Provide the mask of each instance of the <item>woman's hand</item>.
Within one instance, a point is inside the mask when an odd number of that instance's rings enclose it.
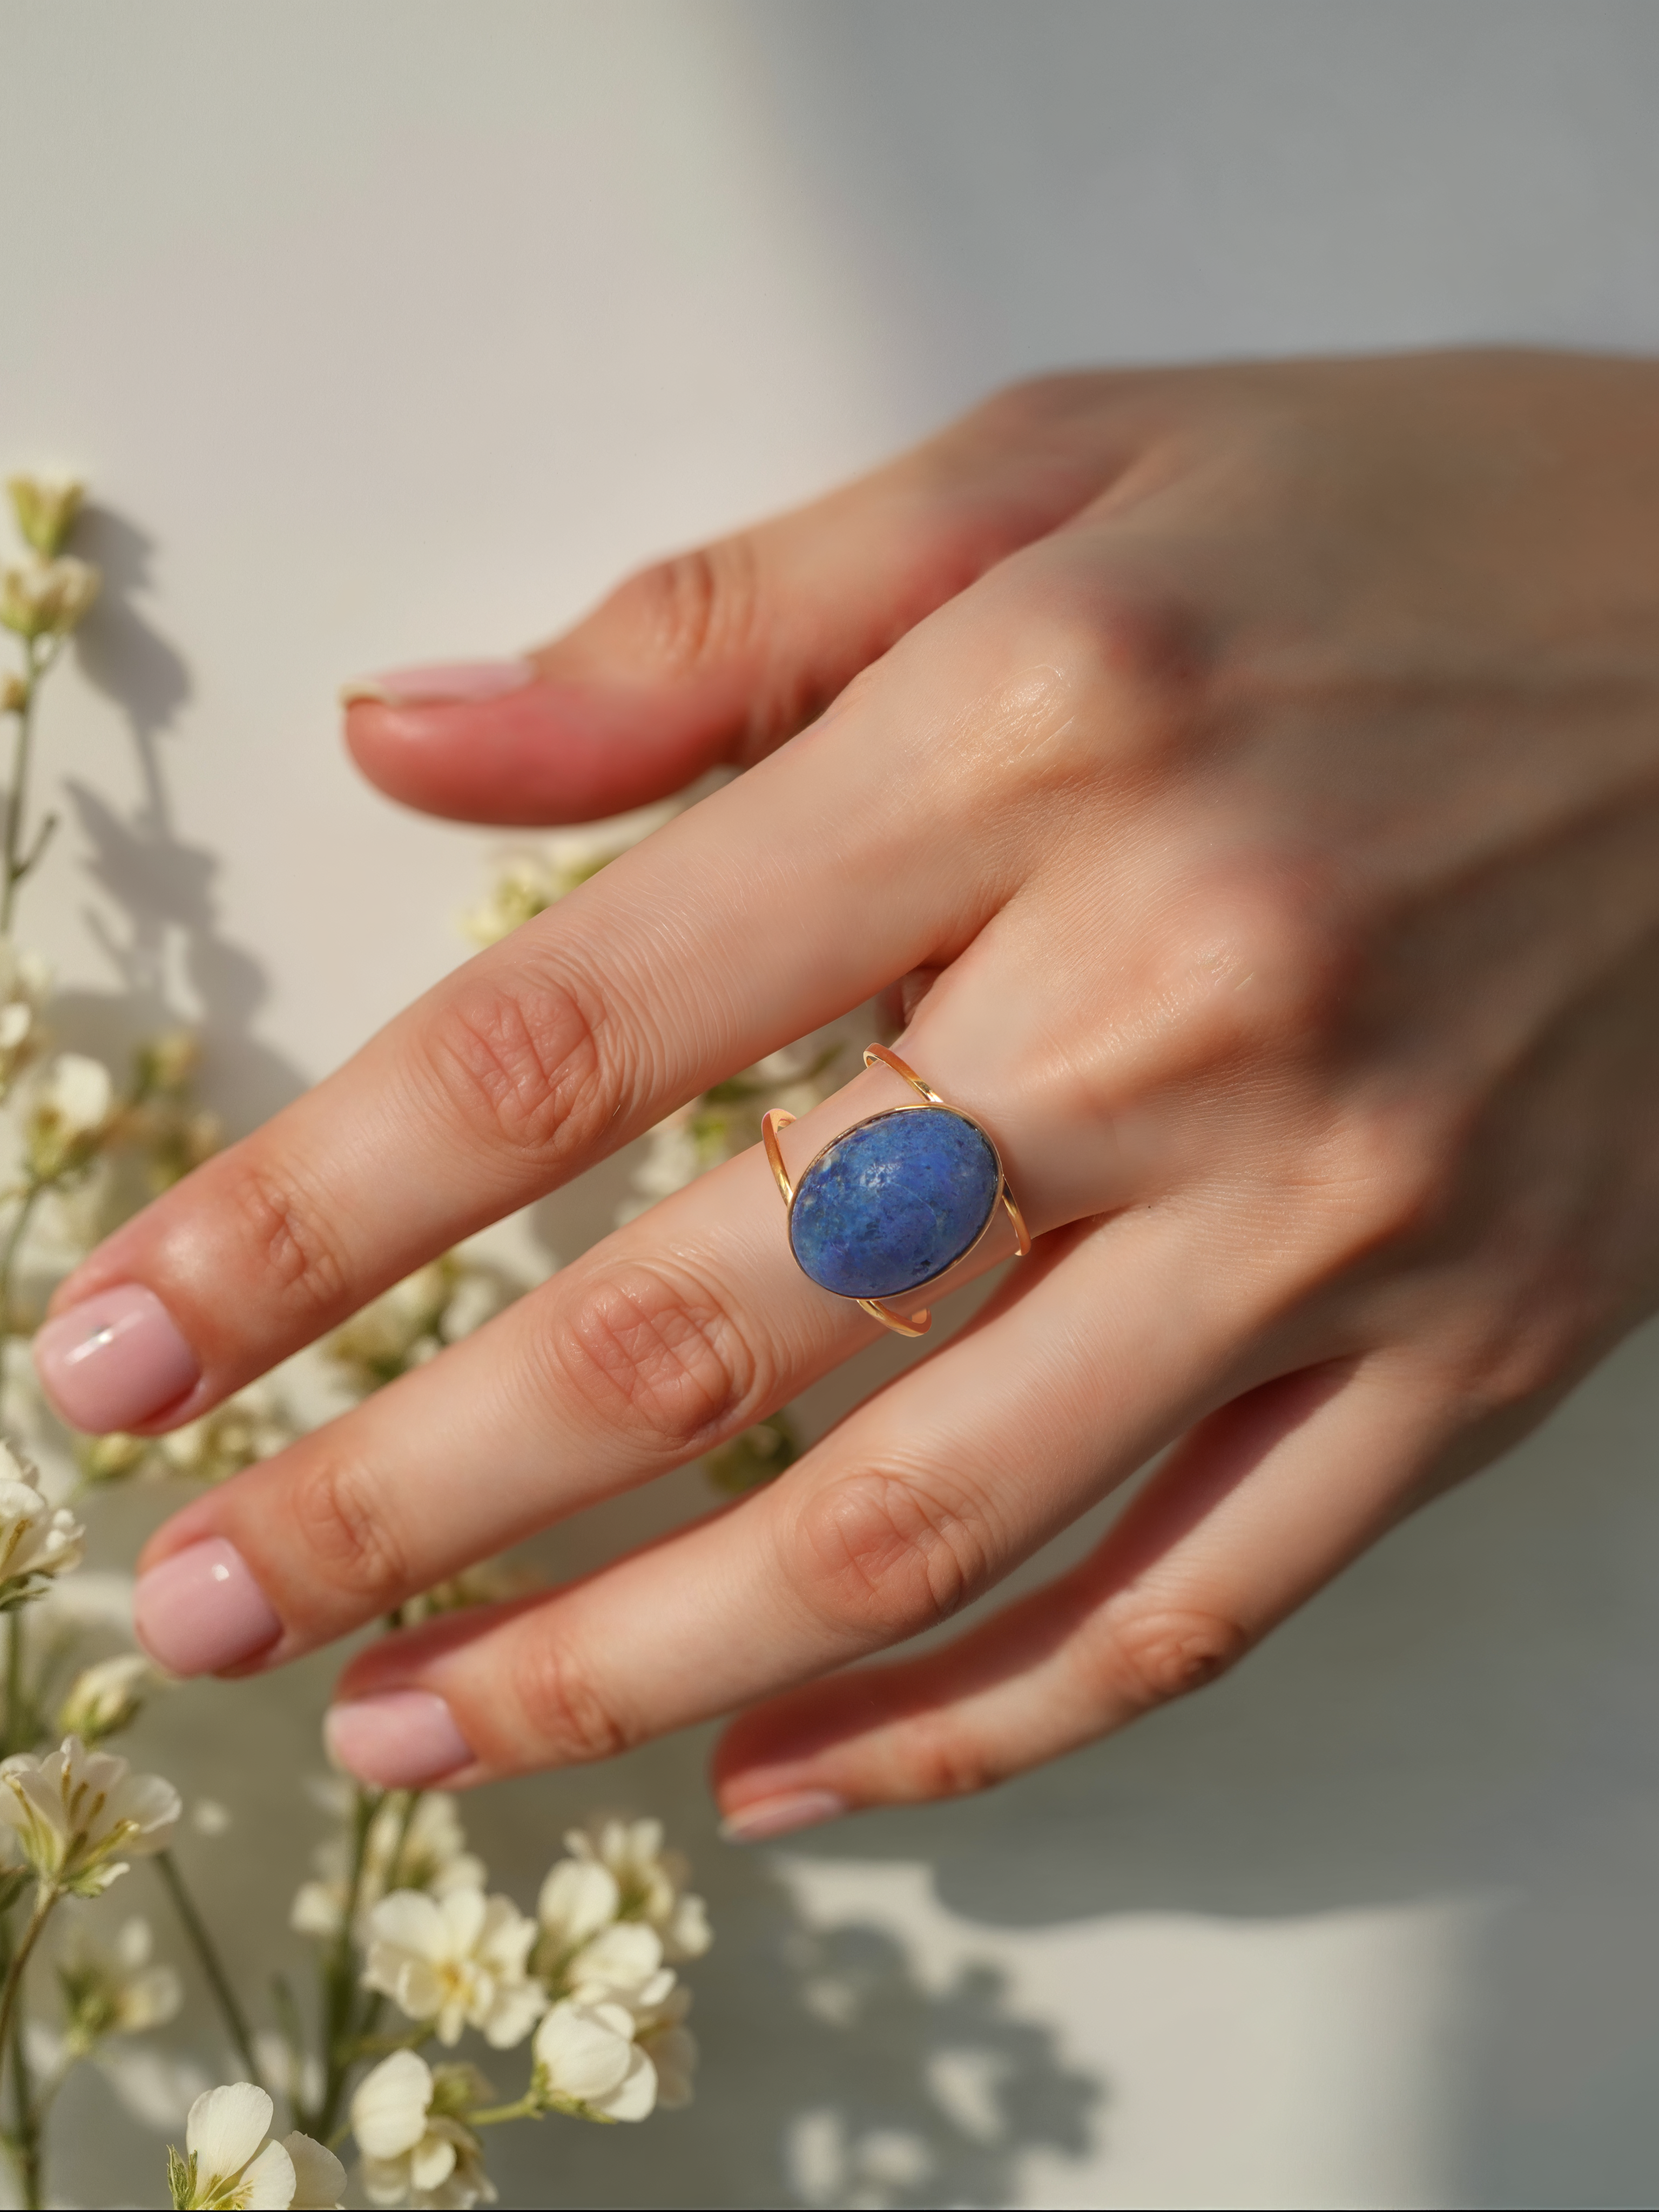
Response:
[[[388,679],[350,714],[353,750],[378,783],[420,806],[497,823],[580,819],[643,801],[725,760],[748,771],[428,994],[339,1073],[124,1227],[64,1285],[38,1349],[49,1390],[79,1425],[166,1427],[196,1416],[454,1241],[580,1172],[722,1077],[909,977],[906,1058],[993,1132],[1038,1243],[969,1328],[847,1419],[774,1486],[573,1586],[380,1639],[347,1668],[331,1730],[346,1763],[383,1784],[467,1781],[583,1759],[740,1705],[718,1759],[720,1798],[737,1832],[760,1835],[858,1807],[968,1791],[1060,1753],[1215,1675],[1403,1514],[1508,1444],[1656,1302],[1659,1195],[1659,370],[1639,362],[1490,354],[1064,378],[1008,392],[919,453],[813,508],[635,579],[574,634],[520,666]],[[156,1657],[179,1672],[278,1665],[589,1502],[671,1469],[759,1419],[872,1338],[877,1324],[795,1268],[773,1178],[756,1150],[656,1206],[440,1358],[176,1516],[148,1549],[137,1617]],[[1174,1446],[1096,1553],[1060,1582],[919,1660],[837,1671],[939,1622],[1169,1444]],[[881,1070],[861,1076],[801,1127],[795,1158],[899,1092]]]

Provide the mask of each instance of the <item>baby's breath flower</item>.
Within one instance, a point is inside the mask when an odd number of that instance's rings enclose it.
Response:
[[[88,1896],[99,1894],[128,1869],[114,1854],[149,1855],[165,1849],[183,1808],[177,1790],[161,1777],[132,1774],[125,1759],[87,1748],[71,1735],[48,1754],[16,1753],[0,1762],[0,1824],[15,1832],[25,1860],[42,1883]]]
[[[26,543],[40,556],[48,560],[60,552],[82,509],[85,488],[82,481],[68,477],[43,477],[21,472],[9,477],[7,486],[17,526]]]
[[[462,2063],[430,2068],[414,2051],[404,2050],[385,2059],[366,2076],[351,2100],[351,2126],[362,2155],[361,2172],[365,2193],[374,2206],[410,2205],[458,2212],[497,2197],[484,2169],[482,2143],[463,2116],[487,2102],[494,2093],[476,2069]]]
[[[78,1567],[83,1554],[84,1528],[66,1507],[52,1507],[41,1494],[39,1474],[33,1463],[3,1440],[0,1440],[0,1612],[42,1595],[54,1577]]]
[[[665,1848],[662,1822],[648,1818],[630,1822],[611,1819],[594,1829],[569,1831],[564,1841],[574,1860],[605,1868],[616,1881],[618,1892],[617,1918],[643,1920],[662,1938],[665,1958],[672,1962],[699,1957],[708,1950],[712,1941],[703,1899],[684,1889],[690,1869],[682,1854]]]
[[[481,946],[491,945],[573,891],[672,817],[682,802],[671,800],[550,837],[540,849],[523,849],[500,856],[485,900],[462,917],[463,933]]]
[[[780,1412],[741,1432],[736,1438],[704,1455],[703,1469],[715,1487],[729,1495],[742,1495],[780,1476],[800,1455],[801,1445],[788,1414]]]
[[[535,2035],[533,2084],[537,2094],[548,2106],[580,2116],[618,2121],[640,2121],[647,2117],[657,2101],[657,2077],[652,2059],[634,2040],[635,2021],[628,2008],[614,2002],[580,2002],[567,2000],[554,2006],[544,2017]]]
[[[206,1482],[220,1481],[283,1449],[299,1432],[270,1386],[258,1382],[237,1393],[203,1418],[171,1431],[158,1441],[155,1452],[167,1471]]]
[[[636,2011],[649,2010],[665,2001],[676,1983],[672,1971],[664,1965],[663,1942],[655,1929],[639,1921],[614,1922],[602,1929],[576,1953],[565,1969],[565,1990],[578,2002],[598,2002],[614,1999]]]
[[[693,2081],[698,2058],[698,2047],[695,2038],[684,2023],[691,2004],[691,1993],[681,1984],[670,1990],[657,2005],[635,2009],[635,2039],[638,2046],[650,2060],[656,2075],[657,2103],[665,2108],[681,2109],[693,2101]]]
[[[137,2033],[163,2023],[178,2013],[183,1998],[179,1978],[171,1966],[151,1964],[152,1936],[148,1922],[137,1916],[125,1922],[110,1947],[100,1946],[84,1923],[76,1923],[57,1962],[57,1972],[67,2016],[64,2044],[72,2056],[82,2057],[108,2035]]]
[[[407,1601],[399,1608],[402,1626],[410,1626],[443,1614],[481,1605],[499,1603],[525,1595],[539,1586],[539,1578],[530,1570],[497,1559],[482,1561]]]
[[[77,1438],[76,1450],[76,1463],[83,1478],[89,1483],[115,1483],[139,1472],[153,1455],[154,1440],[117,1431],[101,1437]]]
[[[25,1121],[25,1143],[30,1172],[40,1182],[51,1182],[85,1168],[96,1152],[113,1103],[113,1086],[106,1067],[86,1055],[66,1053],[47,1065],[35,1082]]]
[[[0,574],[0,623],[27,639],[67,635],[77,627],[96,599],[100,580],[97,568],[69,555],[48,560],[9,564]]]
[[[155,1684],[155,1671],[143,1654],[125,1652],[92,1664],[78,1674],[58,1711],[58,1726],[62,1734],[78,1737],[91,1747],[130,1726],[143,1707],[144,1691]]]
[[[182,1029],[160,1033],[144,1042],[138,1048],[136,1071],[140,1093],[155,1091],[172,1095],[185,1090],[199,1067],[202,1048],[198,1033]]]
[[[419,1890],[441,1897],[460,1888],[482,1889],[487,1878],[484,1863],[469,1850],[453,1796],[444,1792],[422,1792],[411,1809],[408,1793],[388,1792],[374,1812],[366,1837],[358,1891],[359,1940],[367,1942],[369,1915],[382,1896],[393,1890]],[[295,1896],[289,1923],[298,1932],[330,1941],[339,1934],[348,1899],[350,1848],[343,1833],[331,1838],[313,1855],[319,1878],[305,1883]]]
[[[470,1334],[517,1296],[519,1286],[496,1269],[451,1253],[418,1270],[357,1314],[327,1340],[323,1349],[353,1389],[367,1394],[434,1356],[444,1346]]]
[[[430,2021],[442,2043],[453,2045],[465,2025],[474,2027],[494,2047],[505,2048],[520,2040],[546,2004],[543,1985],[526,1972],[526,1961],[538,1929],[506,1897],[485,1898],[481,1889],[460,1887],[440,1898],[410,1890],[395,1891],[382,1899],[370,1915],[368,1954],[363,1985],[391,1996],[411,2019]]]
[[[27,708],[30,695],[29,686],[22,677],[13,672],[0,678],[0,712],[21,715]]]
[[[281,2142],[268,2139],[274,2108],[268,2093],[245,2081],[210,2090],[197,2099],[187,2117],[185,2154],[169,2148],[169,2179],[173,2205],[181,2212],[191,2209],[248,2208],[250,2212],[301,2212],[301,2208],[339,2208],[345,2185],[344,2169],[332,2153],[309,2137],[295,2132]]]
[[[9,938],[0,938],[0,1097],[8,1091],[18,1073],[40,1048],[40,1015],[51,984],[51,970],[39,955],[15,947]]]

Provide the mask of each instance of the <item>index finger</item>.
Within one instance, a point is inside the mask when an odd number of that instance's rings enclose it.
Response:
[[[961,715],[979,684],[972,621],[945,656],[905,647],[865,697],[673,823],[550,910],[435,987],[339,1071],[243,1142],[207,1164],[114,1236],[62,1286],[36,1348],[44,1384],[68,1420],[88,1431],[165,1425],[187,1419],[333,1325],[436,1252],[568,1179],[721,1078],[855,1006],[910,968],[952,957],[999,902],[1008,848],[966,836],[972,802],[929,735]],[[931,871],[918,860],[922,824],[944,860]]]

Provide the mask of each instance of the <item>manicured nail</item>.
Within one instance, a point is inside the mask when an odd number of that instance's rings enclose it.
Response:
[[[216,1673],[247,1660],[276,1642],[283,1625],[240,1553],[227,1539],[213,1538],[196,1542],[141,1576],[134,1590],[134,1626],[138,1640],[160,1667],[177,1677]]]
[[[71,1426],[94,1435],[125,1429],[149,1419],[184,1397],[201,1379],[198,1362],[160,1299],[146,1287],[127,1283],[98,1293],[46,1323],[35,1335],[33,1350],[37,1373],[55,1408]]]
[[[325,1714],[325,1737],[331,1757],[357,1778],[386,1789],[422,1788],[472,1763],[476,1756],[456,1724],[447,1702],[434,1692],[413,1689],[380,1694],[336,1705]]]
[[[489,700],[523,689],[536,679],[535,665],[523,657],[493,660],[479,660],[415,665],[354,680],[341,687],[342,704],[370,702],[397,707],[430,704],[467,703]]]
[[[842,1817],[853,1808],[846,1800],[836,1792],[809,1789],[782,1794],[750,1803],[725,1816],[719,1832],[726,1840],[740,1843],[759,1842]]]

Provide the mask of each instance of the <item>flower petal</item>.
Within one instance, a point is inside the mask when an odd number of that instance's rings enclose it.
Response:
[[[295,2190],[291,2201],[293,2212],[337,2212],[346,2185],[345,2169],[337,2157],[325,2146],[297,2130],[286,2136],[283,2144],[295,2168]]]
[[[210,2176],[224,2179],[236,2175],[249,2163],[269,2132],[273,2112],[272,2098],[262,2088],[245,2081],[205,2092],[192,2104],[186,2124],[186,2148],[197,2157],[198,2174],[204,2185]]]
[[[237,2204],[251,2212],[288,2212],[294,2202],[296,2185],[295,2168],[289,2152],[283,2142],[270,2142],[245,2169],[236,2196]]]
[[[379,2161],[398,2159],[410,2151],[424,2135],[434,2086],[430,2068],[415,2052],[403,2050],[386,2057],[365,2077],[351,2100],[351,2124],[359,2145],[367,2158]]]

